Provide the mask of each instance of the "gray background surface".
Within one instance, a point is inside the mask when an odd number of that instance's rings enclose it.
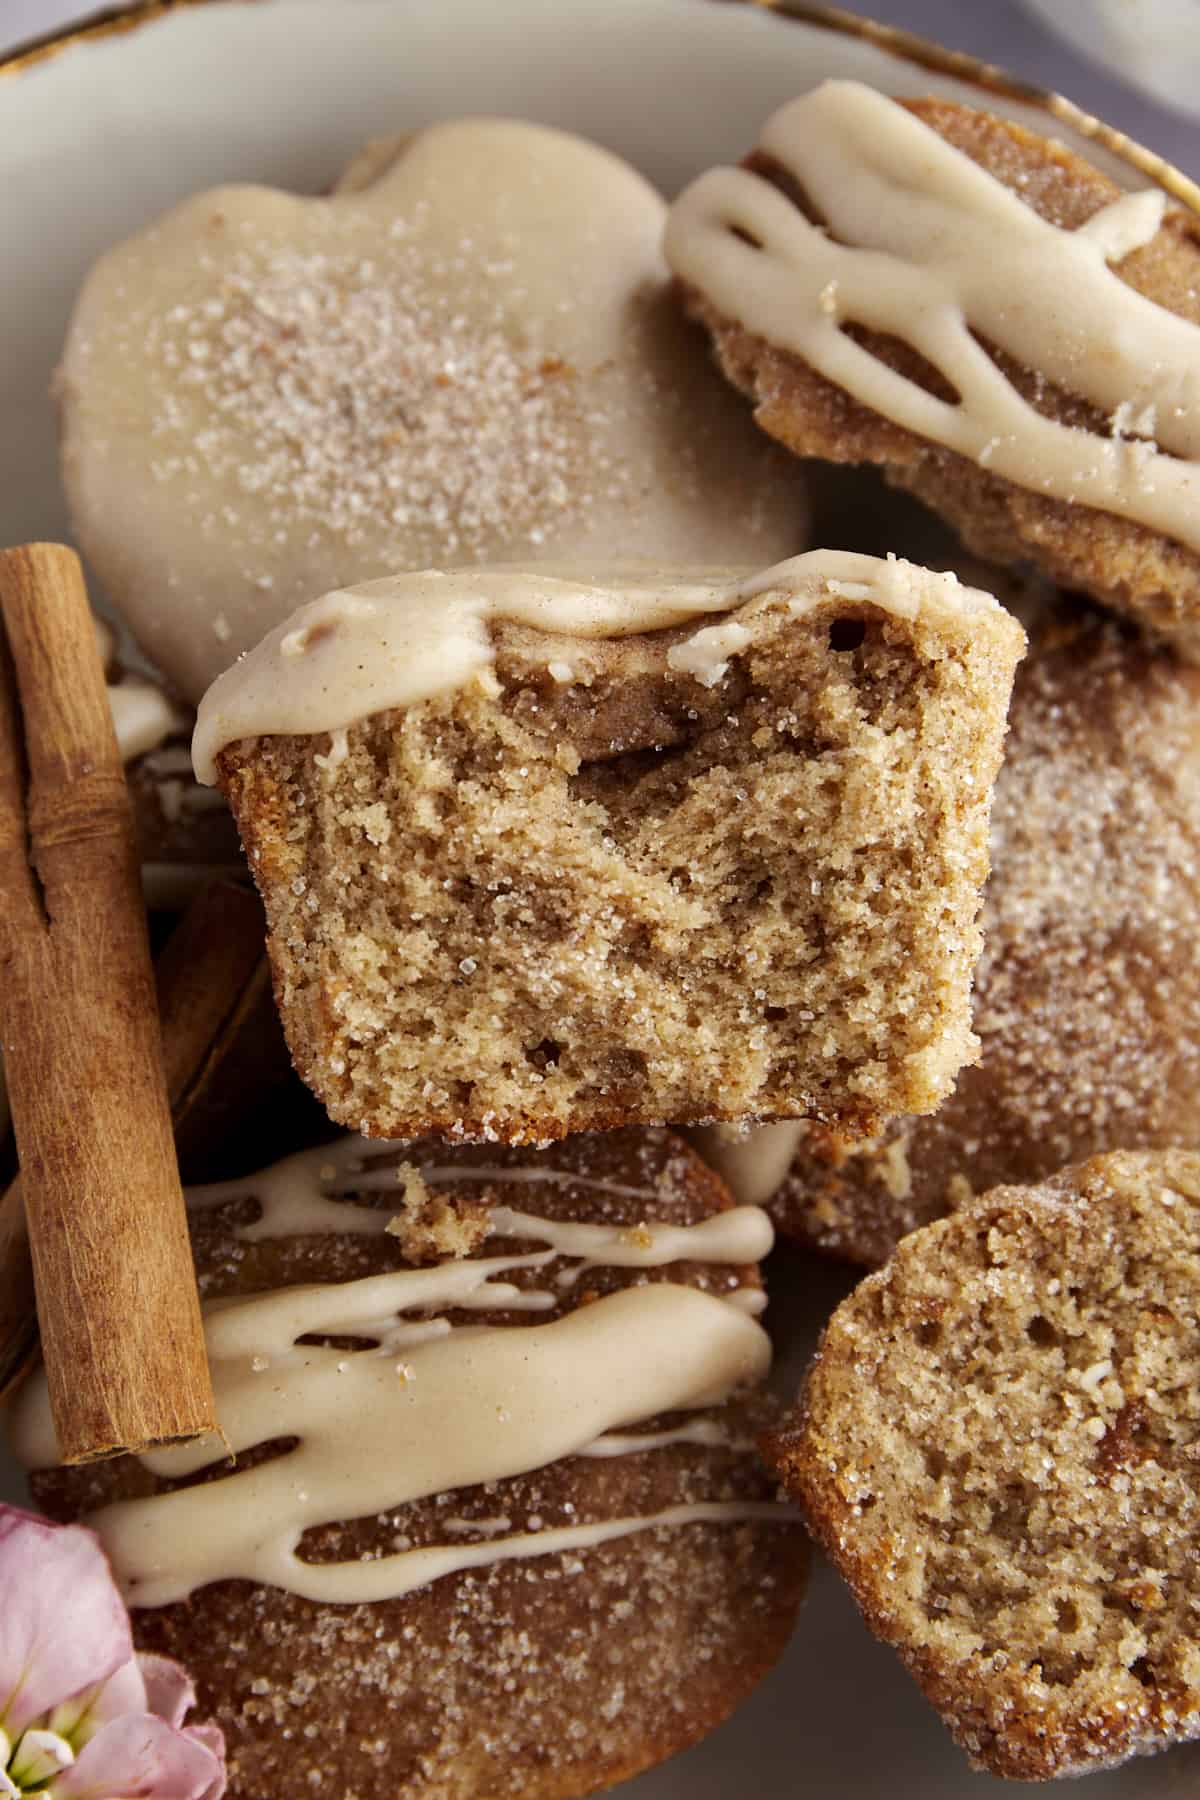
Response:
[[[1200,174],[1200,123],[1152,103],[1098,66],[1084,61],[1023,10],[1018,0],[848,0],[850,8],[933,38],[947,45],[1007,66],[1016,73],[1056,89],[1170,159],[1189,173]],[[0,0],[0,52],[33,36],[40,35],[100,9],[103,2],[82,6],[78,0]],[[1090,0],[1061,0],[1062,6],[1076,13],[1086,11]],[[603,4],[603,0],[562,0],[565,5]]]

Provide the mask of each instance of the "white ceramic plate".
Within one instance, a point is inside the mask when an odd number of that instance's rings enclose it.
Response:
[[[87,266],[100,251],[182,196],[215,183],[246,178],[319,191],[364,139],[454,114],[485,111],[529,117],[580,131],[623,153],[670,194],[705,165],[740,154],[769,110],[828,74],[856,75],[892,92],[936,90],[979,99],[952,76],[915,69],[877,45],[825,26],[704,0],[285,0],[250,6],[215,2],[169,10],[132,30],[80,39],[48,58],[0,72],[0,542],[61,537],[68,529],[56,471],[54,416],[47,390],[72,300]],[[785,1661],[730,1723],[697,1748],[621,1790],[633,1800],[877,1800],[984,1800],[1002,1785],[971,1773],[892,1655],[869,1637],[835,1578],[821,1568]],[[1149,1800],[1195,1793],[1200,1785],[1200,1751],[1185,1751],[1088,1782],[1093,1800]],[[847,1284],[843,1274],[791,1257],[777,1284],[777,1311],[792,1311],[791,1333],[807,1340]],[[996,105],[1045,128],[1045,112],[1008,100]],[[0,1464],[0,1495],[24,1496],[17,1472]],[[1135,179],[1105,152],[1093,154],[1129,182]]]

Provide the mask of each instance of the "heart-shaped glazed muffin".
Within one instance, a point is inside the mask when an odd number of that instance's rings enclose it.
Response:
[[[438,125],[353,163],[340,190],[317,199],[246,184],[192,197],[97,263],[76,306],[59,374],[64,479],[79,544],[142,647],[190,699],[296,606],[327,590],[402,568],[585,557],[765,563],[804,547],[803,475],[759,435],[713,370],[700,335],[678,318],[660,250],[666,205],[642,177],[606,151],[560,132],[508,120],[469,120]]]

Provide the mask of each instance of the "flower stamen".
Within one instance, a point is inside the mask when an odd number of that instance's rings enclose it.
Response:
[[[53,1731],[33,1728],[25,1732],[9,1762],[8,1769],[9,1778],[18,1784],[17,1790],[34,1788],[49,1781],[75,1761],[75,1753],[67,1740]]]

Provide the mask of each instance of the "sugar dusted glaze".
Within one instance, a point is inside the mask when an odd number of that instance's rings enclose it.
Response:
[[[802,476],[760,439],[677,316],[660,248],[666,205],[640,174],[600,147],[543,127],[499,118],[449,121],[409,136],[364,185],[357,179],[318,199],[242,184],[197,194],[100,259],[78,300],[59,372],[65,484],[82,547],[142,647],[193,703],[218,672],[299,604],[335,586],[403,567],[609,554],[615,540],[625,556],[766,560],[802,547],[807,523]]]

